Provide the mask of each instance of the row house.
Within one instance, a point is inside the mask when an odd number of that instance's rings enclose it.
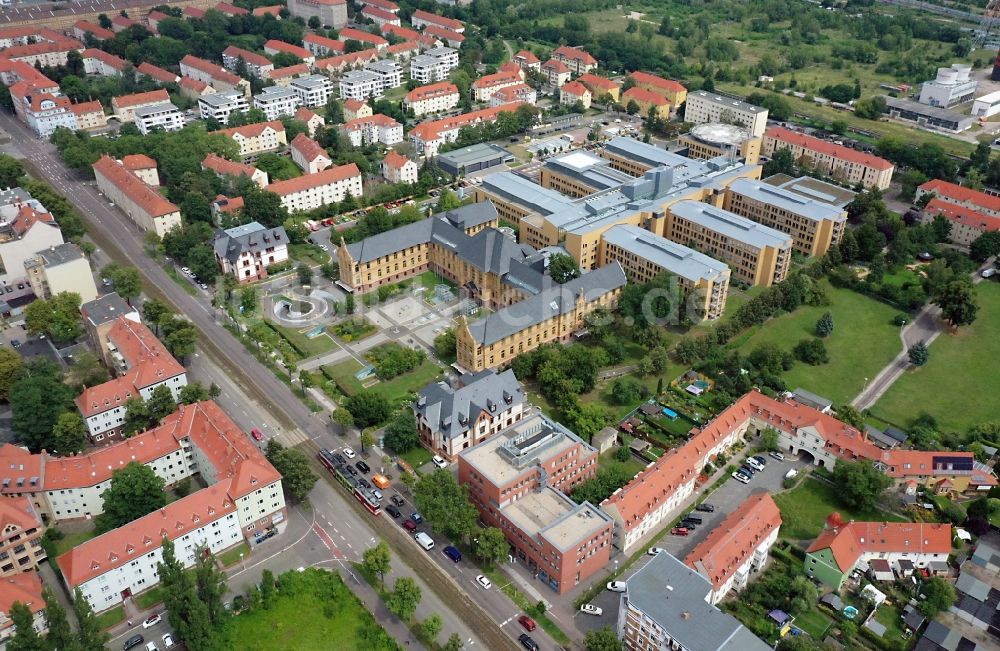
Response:
[[[303,133],[299,133],[292,141],[290,147],[292,161],[306,174],[315,174],[332,166],[333,162],[328,153],[316,142]]]
[[[82,42],[87,42],[87,34],[99,41],[104,41],[114,39],[114,32],[98,25],[85,20],[80,20],[73,24],[73,37]]]
[[[249,97],[250,93],[250,83],[216,64],[190,55],[185,55],[180,62],[181,75],[210,85],[217,91],[228,90],[239,90]]]
[[[314,66],[317,72],[324,72],[330,75],[339,75],[347,71],[378,59],[379,55],[378,51],[373,48],[334,56],[323,59],[317,60]]]
[[[424,30],[424,34],[435,38],[446,44],[450,47],[457,49],[461,47],[465,39],[464,35],[447,28],[434,25],[428,25]]]
[[[170,102],[170,98],[168,93],[164,88],[151,91],[121,96],[112,98],[111,103],[114,117],[118,119],[120,123],[129,123],[134,122],[135,118],[134,113],[137,108],[153,106]]]
[[[518,103],[533,105],[537,102],[537,91],[532,87],[524,83],[521,83],[503,88],[494,92],[490,100],[490,106],[494,107],[505,104]]]
[[[405,156],[394,151],[390,151],[383,159],[380,165],[380,170],[383,177],[390,183],[397,183],[416,184],[419,179],[419,170],[417,164]]]
[[[488,122],[494,122],[499,114],[503,112],[513,112],[522,104],[512,103],[471,112],[448,118],[422,123],[414,128],[409,133],[409,137],[417,152],[426,158],[435,157],[441,145],[450,142],[455,142],[462,127]]]
[[[161,237],[170,230],[180,225],[181,221],[179,209],[138,177],[109,156],[104,155],[93,166],[98,188],[102,194],[121,209],[140,227]]]
[[[261,153],[278,149],[288,144],[283,123],[279,120],[275,120],[220,130],[218,133],[231,137],[239,145],[239,152],[242,157],[254,156]]]
[[[607,96],[613,102],[618,102],[620,98],[620,85],[613,80],[590,73],[585,73],[576,80],[584,85],[591,92],[593,100],[600,101]]]
[[[85,48],[84,44],[75,39],[60,36],[51,40],[45,40],[25,45],[20,45],[7,48],[2,53],[4,58],[14,61],[21,61],[33,66],[48,67],[67,66],[69,51],[83,52]]]
[[[222,53],[223,66],[234,73],[238,71],[242,62],[248,74],[259,79],[268,79],[270,72],[274,70],[274,65],[267,57],[231,44]]]
[[[422,10],[416,9],[411,16],[410,23],[417,29],[424,28],[431,25],[445,28],[461,34],[465,31],[464,23],[458,20],[445,17]]]
[[[346,52],[346,44],[342,41],[310,33],[303,36],[303,45],[314,57],[327,57],[333,55],[342,54]]]
[[[267,120],[277,120],[282,117],[292,117],[301,103],[299,95],[290,88],[272,85],[253,97],[253,106],[264,112]]]
[[[648,73],[640,71],[630,73],[629,78],[634,82],[635,86],[655,93],[665,98],[674,107],[681,105],[687,100],[687,89],[683,85],[676,81],[667,79]]]
[[[288,261],[288,237],[283,227],[267,228],[256,222],[250,223],[216,232],[213,242],[213,250],[222,275],[232,275],[239,283],[253,282],[267,278],[267,268]]]
[[[330,168],[321,172],[274,183],[269,186],[268,190],[280,196],[282,205],[290,212],[307,211],[329,204],[342,202],[347,196],[358,197],[363,195],[362,176],[355,163]]]
[[[201,164],[203,170],[211,171],[221,178],[229,177],[238,178],[244,175],[260,187],[267,187],[269,180],[266,172],[250,165],[240,162],[231,161],[221,157],[213,153],[209,153]]]
[[[290,54],[308,65],[312,65],[315,61],[315,55],[309,50],[303,47],[291,44],[275,39],[271,39],[264,43],[264,51],[269,56],[275,56],[280,53]]]
[[[177,83],[181,78],[176,74],[154,65],[147,62],[141,62],[136,69],[137,75],[142,75],[154,80],[162,84]]]
[[[420,44],[415,41],[406,41],[395,45],[391,45],[385,50],[387,57],[397,62],[407,62],[412,58],[418,55],[420,51]]]
[[[580,75],[586,73],[592,72],[598,65],[596,59],[583,49],[569,46],[561,46],[552,53],[552,59],[562,62],[570,68],[574,74]]]
[[[345,42],[351,41],[355,41],[372,46],[377,50],[381,50],[388,47],[389,43],[386,39],[366,31],[350,28],[346,28],[339,31],[338,35],[339,39]]]
[[[362,17],[372,20],[379,27],[386,24],[400,26],[401,22],[400,18],[394,13],[369,5],[365,5],[361,11]]]
[[[457,86],[452,81],[443,81],[437,83],[418,87],[408,92],[403,100],[403,110],[412,111],[418,117],[431,113],[443,112],[451,109],[458,105],[460,98]]]
[[[198,110],[202,119],[211,119],[222,125],[227,124],[231,115],[235,113],[245,113],[250,109],[249,101],[243,93],[235,91],[202,95],[198,99]]]

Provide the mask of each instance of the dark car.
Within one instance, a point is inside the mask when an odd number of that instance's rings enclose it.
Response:
[[[453,562],[458,563],[462,558],[462,554],[456,547],[452,546],[448,546],[443,549],[445,555],[449,557]]]
[[[697,524],[702,524],[703,520],[701,516],[696,515],[692,513],[687,514],[684,519],[684,520],[696,523]]]
[[[371,490],[372,486],[370,482],[363,478],[360,478],[358,481],[360,485],[369,490]]]
[[[358,471],[355,467],[348,465],[344,467],[346,468],[345,469],[350,475],[354,476],[358,475]]]
[[[521,634],[519,637],[519,641],[522,646],[529,651],[539,651],[540,647],[531,637],[526,634]]]
[[[748,477],[752,478],[756,471],[747,465],[742,465],[738,470]]]
[[[679,523],[681,527],[685,528],[690,531],[697,529],[697,523],[692,522],[684,520]]]
[[[359,461],[355,464],[357,469],[364,473],[369,473],[371,469],[367,463],[363,461]]]
[[[412,533],[417,529],[417,525],[412,519],[406,519],[402,524],[403,528]]]
[[[707,503],[701,503],[694,508],[698,511],[711,513],[715,511],[714,505]]]
[[[392,505],[387,505],[384,509],[392,518],[397,519],[401,517],[401,513],[398,508]]]
[[[123,645],[123,650],[127,651],[141,644],[145,641],[143,636],[141,634],[137,634],[127,639]]]
[[[763,466],[765,466],[767,462],[765,458],[761,455],[757,455],[752,458],[755,460]]]
[[[424,520],[419,512],[414,512],[411,514],[411,518],[415,523],[419,524]]]
[[[395,494],[390,497],[393,504],[397,506],[401,506],[405,505],[405,501],[399,494]]]

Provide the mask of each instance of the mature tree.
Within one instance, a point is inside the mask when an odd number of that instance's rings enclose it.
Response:
[[[191,322],[179,316],[175,316],[162,324],[163,330],[163,343],[171,354],[182,360],[195,352],[198,338],[198,331]]]
[[[836,409],[836,414],[838,419],[860,430],[864,428],[865,422],[864,416],[856,408],[849,404],[845,404]]]
[[[966,520],[968,516],[965,508],[960,504],[951,500],[945,500],[939,505],[941,514],[954,524],[960,524]]]
[[[177,402],[180,404],[191,404],[207,400],[211,398],[210,392],[200,382],[194,381],[182,387],[178,392],[178,398]]]
[[[563,284],[580,276],[581,272],[578,262],[570,256],[565,254],[558,253],[553,255],[549,258],[548,265],[549,274],[553,281],[559,284]]]
[[[273,607],[274,603],[276,589],[273,573],[269,570],[263,570],[260,586],[260,590],[261,602],[265,609],[269,610]]]
[[[476,529],[479,514],[468,498],[468,488],[458,484],[453,474],[446,470],[440,469],[420,478],[414,488],[414,499],[420,513],[439,531],[449,538],[456,539],[465,537]]]
[[[420,625],[420,633],[424,640],[433,643],[441,631],[443,626],[441,616],[435,613],[427,617]]]
[[[850,461],[839,460],[834,468],[833,478],[840,500],[848,507],[858,511],[868,511],[875,507],[883,491],[891,484],[891,480],[887,475],[876,468],[871,462],[866,460]]]
[[[385,541],[380,541],[376,546],[368,549],[363,554],[362,565],[367,572],[378,577],[380,589],[384,586],[384,577],[391,569],[391,553],[389,548]]]
[[[259,307],[259,299],[256,287],[245,287],[240,293],[240,310],[243,315],[248,315],[254,312]]]
[[[803,362],[814,366],[824,364],[830,360],[826,348],[821,339],[815,338],[801,340],[793,350],[796,358]]]
[[[778,433],[775,429],[768,427],[761,433],[758,448],[764,451],[775,451],[779,449]]]
[[[414,415],[409,409],[403,409],[386,427],[384,433],[384,442],[386,447],[396,454],[402,454],[418,446],[420,442]]]
[[[939,613],[948,610],[956,601],[956,592],[953,585],[941,577],[935,577],[928,581],[924,582],[922,590],[923,600],[919,603],[918,608],[923,615],[929,619],[934,617]]]
[[[606,626],[600,629],[588,631],[584,640],[584,646],[587,651],[620,651],[624,648],[623,644],[611,626]]]
[[[464,647],[464,643],[458,633],[452,633],[445,645],[442,647],[444,651],[459,651]]]
[[[300,285],[308,285],[312,282],[313,273],[312,268],[302,262],[296,269],[297,277]]]
[[[95,520],[96,531],[103,533],[127,524],[166,505],[165,480],[157,475],[150,467],[134,461],[113,472],[109,488],[102,493],[103,511]]]
[[[49,587],[44,587],[42,594],[45,605],[45,617],[48,628],[45,638],[46,645],[55,651],[72,650],[78,648],[77,638],[69,623],[66,612],[53,591]]]
[[[923,366],[929,359],[929,350],[923,339],[908,349],[908,355],[910,363],[915,366]]]
[[[509,553],[509,545],[502,531],[496,527],[490,527],[481,531],[478,537],[475,552],[476,556],[489,566],[500,564],[507,560]]]
[[[453,328],[447,328],[434,338],[434,344],[435,352],[439,358],[445,361],[450,361],[456,359],[457,339]]]
[[[795,161],[790,149],[785,147],[776,150],[771,158],[764,165],[763,174],[767,176],[780,173],[790,175],[795,175]]]
[[[47,358],[32,358],[25,365],[22,375],[13,386],[9,395],[9,403],[13,413],[13,428],[20,442],[26,445],[33,451],[48,450],[54,447],[52,432],[60,414],[74,409],[74,390],[63,382],[57,366]]]
[[[0,187],[7,188],[12,188],[18,186],[20,180],[25,174],[24,167],[20,161],[3,153],[0,157]]]
[[[834,321],[831,312],[825,312],[816,323],[816,333],[819,337],[824,338],[829,336],[833,333],[834,327]]]
[[[978,262],[983,262],[990,257],[1000,255],[1000,232],[996,231],[990,231],[981,235],[970,244],[969,254],[972,259]]]
[[[388,594],[385,601],[387,608],[405,622],[409,621],[420,602],[422,596],[420,588],[411,577],[401,577],[396,580],[392,592]]]
[[[282,476],[282,485],[287,494],[295,501],[303,502],[319,478],[310,467],[309,460],[305,453],[295,448],[286,448],[274,439],[269,439],[266,451],[266,457]]]
[[[972,324],[976,318],[979,306],[973,285],[968,279],[957,279],[950,282],[934,297],[932,302],[940,308],[942,316],[948,323],[954,327]]]
[[[611,391],[611,397],[615,404],[622,405],[632,405],[643,399],[646,392],[644,385],[638,380],[633,377],[626,376],[626,377],[617,378],[612,384]]]
[[[598,403],[577,403],[567,410],[564,415],[565,422],[571,429],[581,437],[592,443],[593,436],[610,423],[611,418],[606,409]]]
[[[74,355],[67,380],[74,387],[90,387],[106,382],[109,378],[108,370],[97,355],[90,351],[83,351]]]
[[[156,298],[147,299],[143,304],[142,309],[143,319],[154,326],[155,333],[159,336],[160,324],[173,315],[172,309],[164,302]]]
[[[49,647],[44,640],[34,629],[34,617],[29,607],[18,601],[14,601],[9,614],[16,632],[6,645],[6,651],[48,651]]]
[[[161,384],[153,389],[146,404],[149,415],[151,421],[157,424],[167,416],[176,411],[177,405],[171,389],[164,384]]]
[[[140,273],[135,267],[118,265],[117,263],[111,263],[102,270],[102,276],[112,281],[115,291],[131,305],[132,300],[140,295],[142,291],[142,282]]]
[[[387,398],[380,393],[374,392],[365,392],[351,396],[345,401],[343,406],[353,415],[356,426],[363,428],[384,423],[392,412],[392,407]]]
[[[331,420],[339,425],[343,433],[346,433],[350,428],[354,426],[354,418],[350,411],[342,407],[338,407],[331,415]]]
[[[52,447],[49,451],[61,456],[67,456],[82,452],[86,445],[87,439],[87,427],[78,413],[66,411],[59,415],[52,432]]]
[[[434,208],[434,213],[439,213],[446,212],[450,210],[454,210],[462,206],[462,202],[453,191],[447,189],[443,189]]]
[[[320,272],[323,277],[328,280],[333,281],[338,281],[340,277],[339,262],[331,261],[320,266]]]
[[[70,292],[62,292],[48,299],[36,299],[25,308],[25,325],[32,334],[49,336],[57,343],[64,343],[74,340],[82,334],[82,329],[80,311],[81,300],[79,294]]]
[[[171,621],[178,636],[193,651],[213,651],[221,647],[217,631],[211,622],[207,605],[199,599],[195,582],[190,573],[186,572],[183,565],[176,557],[173,543],[165,537],[161,542],[162,559],[157,568],[166,608],[171,614]]]
[[[105,633],[88,600],[83,594],[81,589],[77,587],[74,592],[73,609],[79,628],[77,634],[80,649],[85,650],[104,648],[111,636]]]
[[[221,625],[226,616],[223,599],[227,589],[225,574],[219,569],[216,557],[207,548],[201,547],[196,550],[196,561],[194,571],[195,585],[198,599],[207,607],[209,621],[216,627]]]
[[[282,205],[281,197],[274,193],[260,187],[255,184],[249,184],[244,197],[244,206],[242,210],[242,217],[249,221],[256,221],[269,228],[281,226],[289,217],[287,209]]]
[[[0,401],[6,401],[8,398],[13,387],[24,371],[24,365],[23,358],[15,351],[7,347],[2,347],[0,350]]]
[[[127,438],[135,434],[147,430],[155,421],[151,420],[148,404],[139,397],[134,397],[126,400],[124,419],[122,430],[122,436]]]

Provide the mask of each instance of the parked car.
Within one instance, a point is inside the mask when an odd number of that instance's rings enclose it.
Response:
[[[346,465],[344,468],[349,474],[353,476],[357,476],[358,472],[356,468],[350,465]]]
[[[740,472],[733,472],[732,477],[741,483],[748,484],[750,481],[749,477]]]
[[[343,452],[344,456],[348,459],[353,459],[356,457],[356,453],[349,447],[344,447]]]
[[[341,465],[345,465],[347,463],[346,460],[343,455],[342,455],[338,453],[334,453],[332,456],[337,463]]]
[[[646,552],[650,556],[655,556],[662,552],[663,552],[667,551],[663,548],[656,547],[652,547]]]
[[[405,505],[405,501],[399,494],[395,494],[390,498],[392,503],[397,506],[401,506]]]
[[[697,524],[702,524],[704,519],[700,516],[693,513],[688,513],[684,518],[685,521],[693,522]]]
[[[448,545],[450,546],[445,547],[443,551],[445,555],[449,557],[453,562],[458,563],[462,558],[462,554],[456,547]]]
[[[360,471],[367,474],[371,471],[370,467],[366,462],[362,461],[358,461],[355,465]]]
[[[483,589],[489,589],[492,585],[491,581],[484,575],[478,575],[475,580]]]
[[[519,624],[529,632],[534,631],[536,627],[535,621],[530,617],[526,615],[522,615],[518,620]]]
[[[609,591],[616,592],[625,592],[626,588],[626,583],[623,581],[613,581],[608,583],[606,587]]]
[[[599,616],[603,614],[603,609],[592,604],[584,604],[580,606],[580,612],[596,616]]]
[[[758,462],[754,457],[750,457],[745,460],[745,465],[755,471],[755,472],[759,472],[763,470],[764,466]]]
[[[264,436],[260,429],[253,427],[250,433],[253,438],[257,441],[264,441]]]
[[[153,627],[162,621],[162,616],[159,614],[154,614],[147,618],[141,623],[144,629]]]
[[[447,467],[447,463],[445,459],[438,455],[433,455],[432,460],[433,464],[440,469],[443,469]]]
[[[145,641],[143,636],[141,634],[137,634],[132,636],[125,641],[123,645],[123,650],[127,651],[141,644]]]
[[[364,478],[363,477],[359,479],[359,484],[365,488],[371,491],[372,487],[371,483]]]
[[[372,494],[375,498],[377,500],[380,502],[383,500],[383,495],[379,489],[373,487],[371,490]]]
[[[773,451],[769,453],[769,456],[779,461],[783,461],[784,460],[784,456],[781,452],[777,452]]]
[[[754,455],[753,459],[763,466],[766,466],[767,461],[766,460],[763,456],[759,455]]]
[[[715,511],[714,505],[707,503],[701,503],[694,508],[698,511],[711,513]]]
[[[756,471],[747,465],[743,465],[737,470],[749,478],[752,478]]]
[[[384,510],[393,518],[397,519],[401,517],[401,513],[398,508],[392,505],[387,505]]]
[[[671,531],[671,535],[681,536],[685,536],[689,535],[689,530],[685,527],[674,527]]]
[[[419,524],[422,523],[423,519],[420,513],[418,512],[414,512],[411,514],[411,518],[415,523]]]
[[[526,634],[521,634],[519,637],[519,641],[523,648],[524,648],[528,651],[539,651],[540,647],[531,637]]]
[[[157,646],[154,641],[150,641],[148,642],[147,642],[145,647],[145,651],[159,651]]]
[[[165,649],[171,648],[175,643],[171,633],[167,633],[162,636],[162,641]]]
[[[417,529],[417,524],[413,521],[407,518],[402,524],[403,528],[412,533]]]

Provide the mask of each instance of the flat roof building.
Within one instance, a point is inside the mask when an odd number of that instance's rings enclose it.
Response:
[[[840,208],[846,208],[858,194],[849,189],[820,180],[813,177],[805,176],[793,178],[783,174],[777,174],[763,180],[768,183],[785,189],[805,197]]]
[[[633,179],[630,175],[614,168],[609,160],[583,150],[577,150],[546,160],[539,172],[539,184],[544,188],[555,190],[574,198],[581,198],[605,190],[616,188]]]
[[[513,161],[514,157],[511,153],[501,147],[488,143],[481,143],[438,155],[437,164],[443,170],[453,176],[466,175],[500,166]]]
[[[885,100],[888,108],[887,115],[891,118],[914,123],[921,127],[957,133],[969,129],[975,121],[974,117],[944,108],[927,105],[905,99],[886,96]]]
[[[749,131],[742,127],[730,124],[714,123],[706,123],[694,126],[690,132],[679,137],[678,142],[686,147],[686,155],[691,158],[700,159],[710,159],[722,156],[728,156],[734,158],[741,158],[748,164],[755,164],[759,161],[761,144],[761,138],[751,135]]]
[[[739,100],[702,90],[688,93],[685,105],[684,121],[696,124],[711,123],[726,123],[743,125],[753,136],[762,137],[767,126],[768,110]]]

